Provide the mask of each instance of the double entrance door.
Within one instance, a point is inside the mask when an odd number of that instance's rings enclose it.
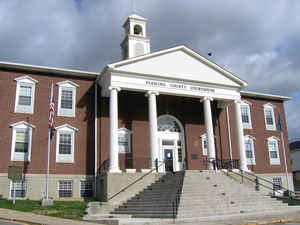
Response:
[[[165,166],[160,168],[160,172],[171,172],[178,171],[182,170],[183,166],[184,153],[183,149],[182,138],[179,132],[159,132],[159,141],[160,157],[160,161],[164,161],[165,162]]]

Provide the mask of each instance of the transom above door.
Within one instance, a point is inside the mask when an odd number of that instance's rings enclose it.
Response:
[[[184,135],[183,128],[180,122],[174,117],[170,115],[163,115],[158,118],[158,133],[159,155],[159,161],[165,161],[165,167],[161,168],[161,172],[170,171],[170,172],[183,170],[184,165],[185,153],[184,142]]]

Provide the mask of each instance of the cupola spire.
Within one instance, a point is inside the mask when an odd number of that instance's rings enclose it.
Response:
[[[121,44],[123,59],[133,58],[134,57],[147,54],[150,53],[150,39],[147,37],[146,32],[147,19],[144,18],[134,13],[128,17],[123,26],[123,27],[125,31],[125,37]],[[135,10],[134,4],[134,0],[133,1],[133,10]]]

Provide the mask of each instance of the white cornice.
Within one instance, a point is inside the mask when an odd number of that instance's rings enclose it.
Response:
[[[18,82],[21,81],[28,79],[26,80],[28,80],[32,82],[33,83],[38,83],[38,81],[26,75],[24,76],[22,76],[14,79]]]
[[[35,128],[35,126],[29,123],[24,121],[19,121],[21,122],[14,123],[10,125],[10,127],[14,127],[22,125],[28,127]]]
[[[79,85],[71,81],[67,80],[65,81],[64,81],[56,83],[56,85],[61,86],[67,85],[68,84],[77,88],[79,88]]]
[[[0,61],[0,69],[17,70],[19,70],[29,72],[34,72],[47,73],[47,74],[72,76],[81,77],[91,78],[95,78],[100,75],[99,73],[76,70],[72,70],[59,68],[51,67],[40,66],[25,64],[16,63]]]
[[[65,124],[57,127],[55,127],[55,130],[67,129],[75,131],[78,131],[78,129],[68,124]]]
[[[280,100],[285,101],[290,100],[293,98],[291,97],[276,95],[262,93],[247,91],[241,91],[241,95],[243,96],[250,97],[256,97],[266,99],[276,100]]]

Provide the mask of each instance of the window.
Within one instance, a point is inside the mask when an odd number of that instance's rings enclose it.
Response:
[[[73,197],[73,181],[69,180],[62,180],[60,181],[59,182],[59,188],[58,186],[59,194],[59,198]]]
[[[248,101],[243,101],[240,108],[241,108],[241,112],[243,127],[245,129],[252,129],[251,119],[250,108],[251,103],[247,102]]]
[[[276,137],[271,137],[269,138],[268,139],[268,146],[269,152],[270,164],[280,164],[280,160],[279,151],[278,143],[279,139]]]
[[[202,142],[202,147],[203,155],[207,155],[207,151],[208,145],[207,147],[208,142],[207,144],[207,139],[206,134],[204,134],[201,136]]]
[[[283,189],[282,188],[282,181],[281,177],[274,177],[273,180],[273,190],[276,191]]]
[[[134,24],[134,33],[135,35],[139,35],[142,36],[143,35],[142,32],[142,27],[141,26],[136,24],[135,26]]]
[[[247,134],[244,139],[245,143],[245,147],[247,163],[249,165],[255,165],[255,160],[254,145],[254,141],[252,140],[256,139],[252,136],[248,136]]]
[[[120,128],[118,131],[118,139],[119,149],[119,153],[130,153],[131,151],[131,131],[125,128]]]
[[[33,113],[34,111],[34,103],[35,89],[35,85],[38,81],[28,76],[24,76],[15,79],[17,82],[16,94],[15,103],[15,112],[26,113]]]
[[[10,198],[14,198],[14,194],[15,192],[15,197],[18,198],[25,198],[26,196],[26,184],[25,180],[21,180],[19,181],[11,181],[10,184]]]
[[[56,84],[59,86],[58,99],[58,116],[62,116],[75,117],[75,113],[76,93],[76,88],[80,87],[76,84],[70,81],[63,81]]]
[[[91,180],[83,180],[85,181],[80,181],[80,197],[84,197],[82,198],[89,197],[93,197],[93,181]]]
[[[32,128],[36,127],[26,122],[22,121],[14,124],[11,124],[10,127],[12,127],[12,135],[11,156],[11,160],[14,161],[30,161],[31,150],[32,134]]]
[[[271,104],[267,104],[265,105],[264,106],[264,111],[265,119],[266,129],[269,130],[276,130],[275,120],[274,111],[274,106]]]
[[[75,132],[79,130],[67,124],[63,125],[56,128],[57,132],[56,147],[56,162],[73,163],[74,161],[74,144]]]

